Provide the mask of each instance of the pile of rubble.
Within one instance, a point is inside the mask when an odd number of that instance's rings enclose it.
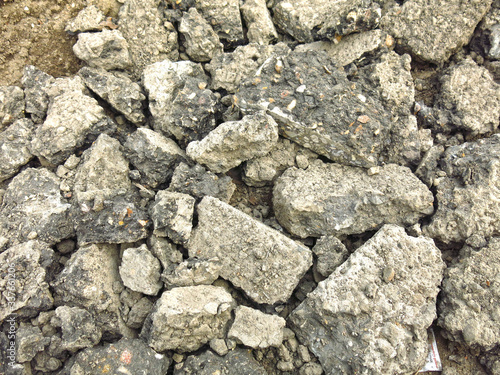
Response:
[[[500,2],[489,0],[394,1],[390,0],[244,0],[124,0],[117,19],[109,19],[96,6],[85,7],[66,29],[79,37],[73,52],[87,64],[75,77],[55,78],[30,65],[25,68],[21,86],[0,87],[0,304],[1,342],[0,372],[8,374],[94,374],[98,373],[197,374],[415,374],[424,364],[428,350],[428,328],[436,324],[447,339],[469,348],[492,375],[500,373],[500,138],[500,86],[494,81],[500,79]],[[434,78],[435,90],[431,98],[421,95]],[[435,72],[432,80],[418,74],[419,69]]]

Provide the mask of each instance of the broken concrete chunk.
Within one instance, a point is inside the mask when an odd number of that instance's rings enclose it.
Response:
[[[254,359],[251,351],[246,349],[237,348],[228,352],[225,356],[218,356],[209,350],[198,355],[190,355],[183,364],[175,367],[174,371],[174,375],[211,375],[215,374],[234,375],[267,375],[268,373],[262,365]]]
[[[212,197],[205,197],[198,206],[198,225],[188,243],[189,255],[201,259],[209,259],[218,258],[222,265],[220,272],[220,276],[228,280],[234,285],[244,290],[246,294],[256,302],[272,304],[279,301],[284,302],[288,300],[299,281],[312,264],[312,255],[309,249],[290,239],[234,208]]]
[[[289,321],[301,342],[306,343],[311,351],[317,356],[327,374],[341,373],[346,374],[355,373],[378,374],[401,373],[408,374],[417,372],[424,363],[428,352],[427,329],[436,317],[436,300],[445,265],[441,258],[441,253],[431,239],[423,237],[414,238],[407,235],[403,228],[393,225],[385,225],[369,240],[352,254],[349,259],[333,272],[329,278],[323,281],[290,316]]]
[[[244,306],[239,306],[235,311],[235,319],[228,333],[228,338],[236,340],[244,345],[255,349],[260,348],[266,348],[271,346],[278,347],[283,343],[283,333],[286,323],[285,319],[278,316],[266,314],[260,311]]]
[[[163,269],[167,269],[173,264],[178,264],[182,262],[183,258],[183,254],[178,250],[176,245],[171,242],[166,238],[151,235],[148,240],[149,249],[156,258],[161,262]]]
[[[174,350],[183,352],[196,350],[212,339],[224,337],[227,325],[231,317],[231,312],[236,305],[236,303],[228,292],[222,287],[201,285],[197,286],[176,288],[164,292],[157,302],[153,311],[146,322],[141,335],[151,347],[157,351]]]
[[[419,164],[414,174],[419,178],[430,188],[433,186],[437,177],[438,167],[438,163],[444,151],[444,147],[441,145],[437,145],[431,147],[426,153]]]
[[[222,1],[216,0],[197,0],[194,2],[197,9],[210,24],[218,35],[220,39],[231,45],[237,45],[243,41],[243,29],[240,14],[239,0],[226,0]]]
[[[142,341],[138,339],[122,338],[120,341],[86,349],[80,352],[75,356],[74,361],[68,360],[65,369],[67,373],[74,374],[90,375],[105,371],[114,374],[122,373],[129,374],[135,374],[146,373],[149,375],[161,375],[166,374],[171,362],[170,357],[165,354],[160,354],[151,349]]]
[[[160,272],[161,268],[159,260],[151,254],[146,245],[142,245],[137,248],[128,248],[123,252],[121,264],[119,268],[120,275],[124,285],[132,290],[148,295],[157,295],[162,286],[162,282],[160,280]]]
[[[203,140],[190,143],[186,150],[188,156],[197,162],[206,166],[212,171],[216,173],[224,173],[240,164],[244,161],[257,157],[266,155],[278,141],[278,126],[272,117],[268,116],[263,112],[243,117],[240,121],[234,121],[223,123],[209,133]]]
[[[154,128],[163,132],[167,135],[172,135],[183,145],[195,140],[201,139],[211,131],[216,126],[215,117],[217,110],[217,98],[213,92],[207,89],[208,79],[201,65],[188,61],[173,62],[167,60],[146,66],[143,75],[143,83],[149,99],[149,107],[154,120]]]
[[[331,274],[349,257],[350,253],[346,247],[337,237],[330,235],[325,235],[318,239],[315,245],[312,249],[313,253],[317,256],[316,271],[324,277],[328,277]]]
[[[62,341],[61,343],[62,349],[74,352],[80,349],[91,347],[97,345],[101,338],[102,333],[99,327],[97,327],[93,315],[86,310],[76,307],[60,306],[55,309],[56,318],[52,318],[51,324],[61,328],[62,332]]]
[[[16,120],[24,117],[25,103],[23,90],[19,87],[15,86],[0,86],[0,131],[11,124]]]
[[[28,119],[21,119],[16,121],[0,134],[0,182],[1,182],[15,175],[20,168],[31,160],[33,156],[30,151],[30,143],[35,127],[32,121]]]
[[[21,363],[28,362],[32,360],[38,352],[42,352],[46,346],[48,346],[51,340],[50,337],[44,337],[44,336],[39,328],[31,325],[32,324],[21,323],[15,335],[16,349],[16,362]]]
[[[381,167],[379,174],[368,175],[365,169],[354,167],[341,166],[337,164],[327,164],[317,161],[305,171],[293,168],[288,169],[276,182],[273,193],[273,201],[276,217],[280,223],[291,233],[303,238],[310,236],[318,237],[328,234],[335,235],[361,233],[379,228],[384,224],[412,225],[422,217],[433,213],[433,195],[428,189],[408,168],[392,164]]]
[[[143,111],[144,103],[146,98],[138,84],[134,82],[124,73],[109,73],[104,70],[94,68],[84,67],[78,73],[83,79],[88,88],[110,104],[116,110],[124,115],[127,119],[135,124],[141,124],[145,122],[145,116]]]
[[[246,0],[240,8],[247,27],[247,37],[250,43],[256,43],[262,45],[267,45],[278,39],[278,35],[273,23],[272,19],[265,0]]]
[[[0,287],[3,291],[0,300],[0,322],[4,321],[11,313],[21,317],[34,317],[41,311],[49,310],[53,304],[53,299],[48,285],[50,268],[55,261],[54,256],[54,252],[46,243],[34,240],[10,247],[0,254]]]
[[[72,236],[74,232],[70,210],[71,205],[63,199],[59,190],[60,180],[55,174],[44,168],[28,168],[23,171],[13,178],[7,189],[3,198],[3,203],[0,207],[0,233],[14,243],[23,242],[35,238],[52,245]]]
[[[250,77],[242,83],[237,94],[235,103],[247,114],[257,110],[264,110],[275,119],[279,126],[281,135],[335,162],[351,165],[369,167],[377,165],[384,148],[389,142],[392,125],[389,114],[376,96],[366,94],[366,89],[361,82],[354,83],[349,81],[345,73],[335,67],[326,53],[319,51],[308,51],[304,52],[292,52],[278,56],[273,55],[260,68],[254,77]]]
[[[439,240],[446,243],[463,241],[476,233],[480,233],[486,238],[500,233],[500,222],[498,218],[500,211],[500,183],[498,177],[500,165],[500,135],[495,135],[491,137],[451,147],[446,150],[440,163],[447,176],[439,179],[436,196],[437,204],[437,210],[428,226],[423,227],[425,235]]]
[[[132,70],[134,79],[139,78],[143,70],[147,65],[167,59],[175,60],[179,57],[178,50],[177,33],[173,25],[165,20],[159,9],[160,0],[126,0],[121,7],[119,13],[119,29],[128,43],[131,59],[133,65]]]
[[[150,211],[154,226],[154,235],[161,237],[168,237],[174,242],[180,244],[186,243],[191,234],[194,209],[195,199],[189,195],[180,193],[162,190],[156,194],[155,202]]]
[[[133,304],[128,313],[126,320],[126,324],[130,327],[136,329],[140,329],[143,325],[145,320],[149,313],[153,310],[154,304],[146,297],[142,297],[137,303]]]
[[[185,163],[180,163],[178,167],[175,170],[170,184],[167,190],[188,194],[196,198],[201,199],[205,196],[212,196],[226,203],[230,201],[232,195],[236,188],[236,186],[232,181],[231,177],[227,176],[220,177],[197,164],[192,167]]]
[[[98,7],[94,5],[90,5],[82,9],[75,18],[69,21],[65,27],[65,31],[71,33],[78,33],[94,31],[102,30],[105,19],[105,15]]]
[[[159,133],[145,128],[140,128],[129,136],[124,144],[125,154],[130,161],[141,173],[142,180],[148,185],[154,188],[168,181],[172,175],[177,164],[185,159],[185,154],[173,140],[165,137]]]
[[[21,80],[24,91],[26,105],[25,106],[25,110],[27,114],[31,114],[32,120],[35,122],[42,122],[46,115],[49,103],[49,98],[45,90],[51,86],[55,79],[51,76],[32,65],[28,65],[24,67],[22,80]]]
[[[34,155],[45,158],[52,164],[61,164],[80,147],[96,139],[99,134],[113,132],[116,126],[105,114],[103,109],[98,104],[96,100],[77,91],[73,91],[57,96],[49,107],[46,120],[42,125],[38,127],[31,143],[31,149]]]
[[[127,69],[132,63],[129,52],[128,43],[119,30],[104,30],[97,33],[82,33],[78,35],[78,41],[73,47],[73,51],[78,58],[84,61],[90,66],[96,68],[101,68],[106,70],[121,69]]]
[[[396,6],[381,19],[381,27],[392,35],[397,38],[399,44],[413,56],[425,61],[436,63],[442,63],[463,46],[468,43],[477,25],[489,9],[493,0],[470,0],[466,2],[459,0],[440,0],[430,2],[426,0],[410,0]]]
[[[208,260],[189,259],[177,264],[173,264],[167,268],[165,270],[162,275],[165,285],[168,288],[199,285],[211,285],[219,276],[221,265],[218,259]]]
[[[498,324],[500,316],[500,307],[498,303],[492,302],[500,300],[500,275],[498,271],[500,267],[500,238],[491,238],[489,244],[478,251],[469,249],[470,256],[464,256],[455,264],[449,267],[446,271],[442,286],[441,298],[438,307],[439,315],[438,324],[444,328],[443,334],[449,339],[463,343],[474,349],[479,349],[484,352],[500,348],[500,328]],[[464,248],[461,253],[466,253]]]
[[[195,8],[190,8],[189,11],[184,13],[179,26],[179,31],[184,39],[185,40],[184,45],[186,49],[186,52],[193,61],[202,62],[210,61],[213,57],[215,55],[223,52],[223,46],[220,42],[219,38],[210,25],[200,14]]]

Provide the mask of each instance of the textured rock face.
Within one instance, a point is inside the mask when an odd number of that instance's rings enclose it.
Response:
[[[311,251],[317,256],[316,271],[323,276],[327,277],[348,258],[349,252],[345,245],[337,238],[330,235],[320,237]]]
[[[240,121],[227,122],[220,125],[209,133],[203,140],[190,143],[186,150],[188,156],[197,162],[206,166],[212,171],[216,173],[224,173],[240,164],[244,161],[257,157],[266,155],[278,141],[278,126],[273,118],[262,112],[243,117]]]
[[[77,33],[94,31],[98,31],[102,26],[105,21],[105,15],[96,5],[91,5],[86,7],[79,12],[77,16],[66,25],[65,30],[70,33]]]
[[[461,145],[450,147],[446,150],[441,160],[442,167],[447,176],[439,179],[436,197],[438,208],[429,225],[423,228],[425,234],[446,243],[463,241],[475,233],[481,233],[485,238],[500,233],[500,223],[497,218],[500,211],[498,173],[500,157],[500,136],[495,135],[475,142],[468,142]]]
[[[262,0],[247,0],[240,9],[248,29],[247,33],[247,37],[250,43],[255,43],[263,45],[267,45],[276,40],[278,36],[269,11],[267,8],[266,1]]]
[[[61,196],[59,188],[60,180],[55,174],[44,168],[28,168],[13,178],[7,189],[3,198],[3,203],[0,207],[0,233],[14,243],[24,242],[30,239],[36,238],[49,244],[54,244],[72,236],[74,232],[70,217],[70,205]]]
[[[309,249],[297,243],[278,232],[253,219],[240,211],[212,197],[205,197],[198,206],[198,223],[188,244],[189,256],[204,259],[218,258],[222,265],[220,276],[228,280],[245,291],[246,294],[256,302],[272,304],[280,301],[284,302],[289,298],[300,279],[312,264],[312,255]]]
[[[55,309],[56,318],[52,319],[51,324],[60,327],[62,331],[62,341],[61,345],[64,350],[74,352],[80,349],[94,346],[98,344],[101,338],[102,332],[97,326],[93,317],[87,310],[76,307],[60,306]]]
[[[128,248],[123,252],[121,264],[119,268],[119,272],[124,285],[134,291],[149,295],[157,295],[163,284],[160,281],[160,271],[161,267],[158,259],[154,257],[145,244],[137,248]]]
[[[470,0],[466,1],[454,0],[442,0],[430,2],[426,0],[410,0],[395,8],[382,19],[381,26],[391,34],[397,38],[402,47],[407,49],[412,55],[422,60],[437,63],[441,63],[447,60],[455,52],[464,45],[468,43],[476,26],[488,10],[492,2],[491,0]]]
[[[316,51],[294,52],[288,54],[274,55],[264,64],[254,76],[247,79],[240,87],[236,103],[245,113],[257,110],[264,110],[275,119],[279,126],[281,135],[335,162],[358,166],[370,167],[379,163],[379,157],[390,140],[392,124],[388,114],[377,97],[365,94],[361,82],[354,84],[348,80],[344,72],[336,68],[326,53]]]
[[[21,119],[16,121],[0,134],[0,182],[1,182],[15,175],[20,168],[31,160],[33,156],[31,153],[29,148],[31,139],[34,131],[34,126],[33,122],[27,119]]]
[[[0,86],[0,130],[11,124],[16,120],[20,118],[24,117],[23,114],[25,107],[24,93],[22,89],[16,86]]]
[[[439,251],[430,239],[423,237],[414,238],[406,235],[403,228],[392,225],[386,225],[361,247],[327,279],[321,283],[290,316],[289,321],[301,341],[307,344],[312,352],[317,355],[327,374],[351,374],[355,373],[376,374],[392,373],[411,374],[420,369],[427,355],[427,329],[436,317],[435,303],[445,266]]]
[[[337,235],[359,233],[380,228],[384,224],[410,225],[416,223],[422,217],[433,213],[433,195],[428,189],[408,168],[390,164],[380,168],[377,174],[369,175],[365,169],[324,163],[317,161],[306,170],[291,168],[278,179],[274,187],[273,203],[278,221],[293,234],[303,238],[310,236],[318,237],[327,234]]]
[[[50,274],[54,261],[54,251],[45,243],[33,240],[13,246],[0,254],[0,287],[3,291],[0,300],[0,322],[4,321],[11,313],[16,314],[21,317],[33,317],[37,315],[39,311],[49,310],[53,304],[53,300],[48,283]]]
[[[169,291],[165,291],[157,302],[153,311],[146,322],[141,335],[151,347],[157,351],[163,351],[172,349],[183,352],[196,350],[212,339],[223,337],[228,323],[231,318],[231,312],[236,304],[229,293],[220,287],[200,285],[198,286],[175,288]]]

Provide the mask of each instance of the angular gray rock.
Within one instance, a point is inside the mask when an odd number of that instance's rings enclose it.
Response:
[[[25,103],[25,112],[31,115],[33,121],[37,123],[42,122],[46,115],[49,103],[49,98],[45,90],[51,86],[54,81],[54,77],[51,76],[32,65],[28,65],[24,67],[22,80],[21,82],[24,89]]]
[[[237,348],[237,349],[229,351],[226,355],[222,357],[215,354],[209,350],[198,355],[191,355],[182,363],[175,366],[174,375],[211,375],[215,374],[228,375],[267,375],[268,373],[263,366],[256,361],[253,356],[251,351],[246,349]]]
[[[110,133],[114,131],[116,126],[105,114],[103,109],[98,104],[96,100],[77,91],[71,91],[56,97],[49,107],[46,119],[43,124],[36,129],[35,134],[31,143],[31,150],[34,155],[46,159],[53,164],[61,164],[78,148],[96,139],[98,134],[105,133]]]
[[[276,144],[278,140],[278,126],[272,117],[268,116],[263,112],[259,112],[252,115],[248,115],[244,117],[239,121],[232,121],[223,123],[209,133],[205,138],[200,141],[195,141],[190,143],[186,150],[187,155],[195,161],[208,167],[212,172],[219,173],[224,173],[233,168],[239,165],[244,161],[257,157],[265,156]]]
[[[330,235],[325,235],[318,239],[316,243],[312,249],[313,253],[317,256],[316,269],[317,272],[324,277],[327,277],[331,274],[349,257],[350,253],[346,247],[337,237]]]
[[[145,122],[145,116],[143,110],[145,106],[145,97],[140,86],[129,78],[126,74],[117,72],[111,73],[104,70],[94,68],[84,67],[78,73],[85,83],[88,88],[110,104],[116,110],[121,113],[130,121],[135,124],[141,124]]]
[[[478,250],[472,249],[467,246],[460,251],[465,255],[460,258],[460,261],[450,266],[446,271],[442,286],[441,298],[438,307],[439,316],[438,323],[444,329],[443,333],[448,339],[462,343],[473,349],[480,349],[483,353],[495,349],[500,350],[500,328],[498,322],[500,318],[500,306],[497,302],[500,297],[500,276],[498,272],[500,265],[500,238],[494,237],[489,241],[488,245]]]
[[[42,352],[44,349],[51,341],[50,337],[44,337],[40,329],[30,324],[21,323],[16,333],[16,362],[23,363],[31,361],[35,356],[38,352]]]
[[[60,180],[55,174],[44,168],[27,168],[13,178],[6,190],[0,210],[0,234],[10,239],[11,243],[25,242],[29,239],[37,239],[52,245],[72,236],[74,233],[72,219],[70,213],[71,206],[61,195],[59,188]]]
[[[330,277],[322,282],[290,316],[288,321],[300,340],[319,358],[326,374],[388,374],[392,373],[413,374],[423,366],[428,352],[427,329],[436,317],[436,300],[445,265],[441,258],[441,253],[431,239],[423,237],[414,238],[407,235],[402,227],[387,224],[362,246],[355,251]]]
[[[278,35],[273,22],[265,0],[246,0],[240,9],[246,25],[248,29],[247,32],[247,37],[250,43],[256,43],[262,45],[268,45],[278,39]]]
[[[390,142],[392,123],[388,112],[376,96],[368,95],[362,82],[353,83],[348,80],[346,74],[334,66],[332,61],[325,52],[307,51],[271,56],[254,76],[247,79],[242,83],[236,96],[236,104],[246,113],[258,110],[264,110],[275,119],[279,126],[281,135],[335,162],[351,165],[369,167],[377,165],[385,147]]]
[[[154,256],[159,259],[163,268],[165,269],[169,268],[173,264],[177,265],[182,262],[183,258],[183,254],[178,250],[176,245],[171,242],[166,238],[158,237],[152,234],[148,239],[149,249]]]
[[[212,197],[205,197],[198,206],[198,225],[195,229],[187,245],[190,257],[202,259],[209,259],[218,258],[222,265],[220,272],[220,276],[240,288],[251,298],[256,302],[270,304],[287,301],[302,277],[312,264],[312,255],[309,249],[261,223],[240,211]]]
[[[30,151],[30,143],[35,127],[32,121],[28,119],[19,119],[2,132],[0,134],[0,182],[1,182],[15,175],[21,167],[30,161],[33,157]]]
[[[196,286],[176,288],[164,292],[156,304],[154,309],[144,325],[141,335],[144,340],[156,351],[174,350],[183,352],[196,350],[212,339],[224,337],[228,323],[231,318],[231,312],[237,304],[228,292],[222,287],[201,285]]]
[[[475,233],[480,233],[486,238],[500,233],[500,224],[498,217],[500,210],[500,199],[498,173],[500,166],[500,135],[495,135],[491,137],[450,147],[446,150],[440,162],[441,167],[446,174],[446,177],[437,178],[434,183],[437,187],[436,199],[437,203],[437,209],[429,225],[425,226],[423,230],[425,235],[447,243],[464,241]]]
[[[0,254],[0,287],[3,291],[0,300],[0,322],[4,321],[11,313],[17,314],[17,317],[34,317],[41,311],[49,310],[53,304],[53,300],[48,284],[51,267],[55,261],[54,256],[54,251],[45,243],[36,240],[32,240],[11,247]]]
[[[129,46],[127,41],[119,30],[105,30],[95,33],[79,33],[77,42],[73,47],[73,51],[78,58],[86,62],[90,67],[101,68],[106,70],[123,69],[130,67],[132,63],[129,51]]]
[[[149,99],[149,108],[153,117],[153,129],[163,131],[167,136],[172,135],[178,140],[181,145],[185,145],[191,141],[202,139],[216,126],[215,117],[217,111],[217,98],[213,92],[207,89],[208,79],[201,65],[188,61],[173,62],[165,60],[145,67],[143,74],[143,83]]]
[[[76,307],[60,306],[55,309],[55,316],[51,320],[51,325],[61,328],[62,336],[61,349],[75,352],[79,350],[97,345],[101,339],[102,333],[99,327],[97,327],[94,318],[87,310]]]
[[[140,329],[143,325],[145,320],[149,314],[153,310],[154,304],[146,297],[140,298],[140,300],[133,304],[126,318],[126,322],[127,326],[136,329]]]
[[[211,285],[219,276],[221,265],[218,259],[208,260],[189,259],[177,264],[173,264],[164,270],[162,277],[166,287],[170,289],[175,287],[179,287],[199,285]]]
[[[433,213],[433,195],[428,189],[408,168],[392,164],[388,164],[380,168],[378,173],[369,175],[366,169],[324,163],[318,160],[306,170],[290,168],[277,180],[273,192],[273,203],[277,220],[291,233],[302,238],[313,236],[352,234],[378,229],[385,224],[409,225],[417,223],[420,218]]]
[[[25,103],[23,90],[19,87],[15,86],[0,86],[0,131],[11,124],[16,120],[24,117]]]
[[[194,3],[197,9],[209,23],[213,26],[214,30],[218,35],[220,39],[230,44],[237,45],[243,41],[243,29],[240,14],[239,0],[227,0],[223,1],[213,0],[196,0]]]
[[[426,0],[411,0],[405,2],[401,5],[397,5],[384,16],[381,21],[381,27],[395,37],[401,47],[418,59],[434,63],[443,63],[454,53],[469,42],[476,26],[490,8],[492,0],[469,0],[465,2],[458,0],[441,0],[430,2]]]
[[[92,314],[97,326],[103,331],[103,336],[107,338],[132,335],[132,331],[125,325],[121,317],[119,293],[117,286],[123,287],[119,273],[119,254],[115,245],[101,244],[81,247],[72,255],[61,272],[51,284],[54,292],[54,301],[57,306],[79,307],[86,310]]]
[[[134,167],[138,169],[141,174],[141,180],[148,185],[153,188],[166,182],[170,179],[176,166],[185,159],[185,154],[173,140],[165,137],[161,134],[152,130],[145,128],[141,128],[128,136],[124,145],[124,151],[126,156]]]
[[[65,31],[69,33],[80,33],[85,32],[98,31],[102,30],[104,22],[106,18],[104,13],[95,5],[89,5],[81,10],[74,19],[72,19],[66,24]]]
[[[74,357],[68,361],[64,370],[64,374],[70,374],[93,375],[99,372],[107,372],[111,374],[136,374],[161,375],[166,374],[171,362],[170,357],[165,354],[157,353],[146,345],[144,342],[138,339],[123,338],[119,341],[86,349],[80,352]]]
[[[149,295],[157,295],[162,286],[162,282],[160,280],[160,272],[161,268],[159,260],[153,256],[146,245],[142,245],[137,248],[127,248],[123,253],[119,270],[120,275],[124,285],[134,291]]]
[[[121,7],[119,13],[119,29],[128,43],[131,58],[133,66],[132,71],[134,79],[139,78],[144,68],[150,64],[167,59],[175,60],[179,57],[178,50],[177,33],[173,25],[165,20],[159,9],[160,0],[126,0]]]
[[[278,347],[282,344],[283,340],[284,330],[286,323],[285,319],[279,316],[266,314],[258,310],[244,306],[239,306],[235,311],[235,319],[228,333],[228,338],[233,339],[244,345],[255,349],[259,348]]]
[[[188,194],[198,199],[202,199],[205,196],[211,196],[227,203],[229,202],[237,186],[232,181],[231,177],[227,176],[220,177],[212,172],[207,170],[198,164],[191,167],[187,164],[182,162],[175,170],[170,184],[167,190]]]
[[[186,52],[193,61],[200,62],[205,62],[210,61],[213,57],[215,55],[223,52],[223,46],[220,42],[219,38],[210,25],[200,14],[195,8],[190,8],[188,12],[184,12],[179,27],[179,31],[184,41]]]

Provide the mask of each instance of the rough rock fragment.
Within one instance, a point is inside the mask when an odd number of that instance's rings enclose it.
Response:
[[[443,63],[455,52],[469,42],[476,26],[490,8],[492,0],[440,0],[436,1],[418,0],[404,1],[401,6],[397,5],[381,19],[381,27],[392,35],[397,38],[399,44],[413,56],[425,61],[436,63]]]
[[[142,124],[145,120],[145,116],[143,111],[144,103],[146,98],[139,85],[131,80],[126,74],[117,72],[113,73],[109,73],[104,70],[86,67],[84,67],[78,73],[83,79],[88,88],[105,100],[115,109],[124,115],[127,119],[135,124]]]
[[[306,170],[290,168],[276,182],[273,193],[273,201],[276,217],[280,223],[291,233],[303,238],[310,236],[318,237],[328,234],[334,235],[359,233],[380,228],[384,224],[412,225],[422,217],[433,213],[433,195],[428,189],[408,168],[392,164],[384,165],[377,174],[369,175],[365,169],[324,163],[317,161]]]
[[[16,120],[24,117],[25,103],[24,97],[24,93],[22,89],[16,86],[0,86],[0,131],[11,124]]]
[[[159,133],[149,129],[144,128],[140,128],[129,136],[124,144],[125,154],[132,164],[138,169],[141,174],[141,179],[148,185],[153,188],[168,181],[172,175],[177,164],[185,159],[185,154],[173,140],[165,137]]]
[[[97,6],[93,5],[89,5],[81,10],[76,17],[68,22],[65,28],[65,31],[71,33],[79,33],[84,32],[97,31],[102,29],[102,24],[105,20],[105,15]]]
[[[211,285],[219,276],[221,266],[218,260],[219,259],[209,260],[188,259],[178,264],[173,264],[163,271],[162,278],[167,288],[201,285]]]
[[[247,37],[250,43],[256,43],[262,45],[269,45],[279,37],[272,21],[272,19],[265,0],[246,0],[240,9],[248,29],[247,33]]]
[[[51,76],[32,65],[28,65],[24,67],[22,80],[21,80],[24,91],[26,105],[25,108],[26,113],[31,114],[32,120],[35,122],[41,122],[45,118],[49,103],[49,98],[45,90],[54,82],[54,77]]]
[[[154,304],[147,297],[143,297],[131,307],[126,318],[126,324],[130,327],[136,329],[140,329],[143,325],[145,320],[149,313],[153,310]]]
[[[498,271],[500,267],[500,238],[495,237],[490,240],[488,245],[477,251],[467,246],[460,251],[464,254],[458,262],[447,269],[443,280],[441,297],[438,307],[439,315],[438,324],[444,328],[443,334],[449,339],[463,343],[474,349],[479,349],[484,352],[500,349],[500,305],[494,301],[500,300],[500,275]]]
[[[431,147],[426,153],[419,164],[414,174],[423,181],[429,188],[433,186],[437,177],[438,169],[438,163],[441,157],[444,152],[444,147],[441,145],[437,145]]]
[[[202,62],[206,62],[211,60],[215,54],[224,52],[218,36],[214,31],[210,25],[200,14],[195,8],[190,8],[189,11],[184,13],[179,26],[179,31],[184,39],[185,40],[184,45],[186,49],[186,52],[193,61]]]
[[[365,93],[364,85],[360,82],[354,83],[349,81],[345,73],[334,66],[332,61],[325,52],[317,51],[295,52],[278,56],[273,55],[261,66],[256,74],[242,83],[236,96],[236,104],[246,113],[258,110],[264,110],[275,119],[279,126],[281,135],[319,154],[327,157],[333,161],[351,165],[369,167],[378,164],[381,154],[389,140],[392,125],[389,114],[377,97]]]
[[[237,44],[243,41],[243,31],[240,13],[239,0],[196,0],[194,5],[207,21],[213,26],[214,30],[219,36],[220,39],[230,44]]]
[[[151,216],[154,226],[154,235],[161,237],[168,237],[174,242],[180,244],[186,243],[191,234],[194,209],[195,199],[189,195],[175,192],[171,192],[163,190],[158,192],[155,198],[155,202],[151,208]]]
[[[323,276],[327,277],[349,257],[350,253],[346,247],[337,237],[330,235],[325,235],[318,239],[315,245],[312,249],[313,253],[317,256],[316,271]]]
[[[24,324],[22,323],[17,330],[15,339],[16,345],[16,362],[21,363],[28,362],[32,360],[38,352],[43,351],[46,346],[50,343],[50,337],[44,337],[44,336],[38,327],[33,326],[29,324]]]
[[[63,350],[74,352],[80,349],[94,346],[98,344],[101,338],[102,332],[96,325],[95,321],[91,313],[90,314],[87,310],[76,307],[60,306],[55,309],[55,318],[52,318],[51,325],[62,328],[62,339],[61,346]]]
[[[244,290],[246,294],[256,302],[272,304],[279,301],[284,302],[288,300],[299,281],[312,264],[312,255],[309,249],[290,239],[234,208],[212,197],[205,197],[197,207],[199,221],[188,244],[190,258],[209,259],[218,258],[222,265],[220,272],[220,276],[228,280],[234,285]]]
[[[102,329],[104,337],[114,337],[131,334],[130,330],[124,323],[119,312],[120,304],[119,295],[115,285],[119,285],[123,287],[118,269],[119,255],[115,245],[101,244],[81,247],[72,255],[61,272],[51,284],[54,291],[55,304],[61,306],[79,307],[92,313],[98,327]]]
[[[50,163],[57,164],[63,163],[78,148],[94,140],[100,133],[110,133],[114,131],[116,125],[105,115],[104,111],[98,104],[96,100],[77,91],[72,91],[56,97],[50,106],[47,113],[47,117],[44,123],[36,129],[35,134],[31,143],[31,150],[34,155],[47,159]]]
[[[154,257],[148,249],[146,245],[142,245],[137,248],[128,248],[123,252],[121,264],[119,268],[120,275],[124,285],[134,291],[149,295],[157,295],[162,286],[160,279],[160,263],[158,259]]]
[[[473,136],[495,131],[500,123],[500,85],[494,82],[486,68],[478,66],[472,59],[466,59],[447,70],[441,78],[441,89],[436,102],[436,107],[444,111],[449,113],[449,123],[436,126],[436,131],[451,130],[457,128],[464,130]]]
[[[195,140],[201,139],[215,127],[215,114],[217,110],[217,98],[213,92],[207,89],[208,79],[201,65],[188,61],[173,62],[166,60],[146,67],[143,74],[143,83],[149,99],[149,107],[154,120],[154,128],[163,132],[168,135],[172,135],[183,145]]]
[[[19,169],[33,158],[29,148],[31,139],[34,131],[34,125],[32,121],[28,119],[21,119],[16,121],[6,129],[0,133],[0,182],[1,182],[15,175]]]
[[[54,252],[47,244],[36,240],[33,240],[11,247],[0,254],[0,287],[3,291],[0,297],[0,323],[12,313],[17,314],[18,317],[34,317],[41,311],[49,310],[53,304],[53,299],[49,288],[48,279],[50,268],[54,260]]]
[[[271,117],[262,112],[243,117],[240,121],[232,121],[223,123],[209,133],[205,138],[200,141],[195,141],[190,143],[186,150],[188,156],[197,162],[206,166],[212,171],[216,173],[225,173],[230,169],[239,165],[244,161],[257,157],[266,155],[278,141],[278,126],[272,117]]]
[[[172,360],[167,355],[157,353],[146,345],[144,342],[138,339],[122,338],[120,341],[86,349],[78,353],[74,359],[67,361],[65,369],[70,374],[93,375],[100,372],[107,372],[111,374],[136,374],[161,375],[166,374]]]
[[[60,180],[55,174],[44,168],[29,168],[16,175],[8,186],[3,199],[3,203],[0,207],[0,233],[14,243],[23,242],[34,237],[51,245],[70,237],[74,234],[72,221],[70,214],[70,205],[61,196],[59,188]]]
[[[255,349],[260,348],[266,348],[271,346],[278,347],[283,343],[283,333],[286,323],[285,319],[278,316],[266,314],[260,311],[244,306],[239,306],[235,311],[235,319],[228,333],[228,338],[236,340],[244,345]]]
[[[266,375],[269,373],[254,358],[251,351],[246,349],[237,348],[228,352],[225,356],[221,357],[208,350],[202,354],[189,356],[184,363],[177,365],[174,370],[174,375],[211,375],[215,374],[228,375]]]
[[[167,190],[188,194],[196,198],[201,199],[205,196],[211,196],[227,203],[229,202],[237,186],[234,184],[229,176],[220,177],[197,164],[191,167],[185,163],[180,163],[178,167],[175,170],[170,184]]]
[[[94,33],[82,33],[78,35],[78,41],[73,47],[73,51],[78,58],[84,61],[90,66],[96,68],[101,68],[106,70],[121,69],[127,69],[132,63],[129,52],[129,47],[127,41],[119,30],[103,30],[102,32]]]
[[[425,361],[428,352],[427,329],[436,317],[436,299],[445,267],[440,251],[429,238],[407,236],[403,228],[393,225],[385,225],[372,238],[359,248],[327,279],[322,282],[291,315],[289,320],[300,341],[304,342],[319,359],[326,374],[351,374],[355,373],[376,374],[387,374],[391,373],[412,374],[419,370]]]
[[[485,237],[500,234],[500,222],[498,218],[500,210],[500,182],[498,176],[500,165],[500,135],[493,136],[473,142],[469,142],[446,149],[440,163],[443,170],[447,176],[439,179],[436,196],[437,204],[437,210],[428,226],[423,227],[425,235],[437,239],[446,243],[463,241],[475,233],[480,233]]]
[[[133,65],[132,70],[135,78],[139,78],[144,68],[150,64],[167,59],[177,60],[178,56],[178,52],[177,33],[173,25],[169,22],[165,21],[159,9],[160,0],[126,0],[119,10],[119,29],[128,43],[131,58]]]
[[[166,238],[151,235],[148,240],[149,249],[152,253],[161,263],[163,268],[165,269],[169,268],[172,264],[178,264],[182,262],[183,258],[183,254],[178,250],[176,245],[171,242]]]
[[[141,335],[152,348],[158,351],[175,350],[183,352],[196,350],[214,338],[220,338],[224,336],[228,322],[231,318],[231,312],[236,304],[230,294],[222,287],[201,285],[197,286],[176,288],[164,292],[157,302],[153,311],[144,325]]]

